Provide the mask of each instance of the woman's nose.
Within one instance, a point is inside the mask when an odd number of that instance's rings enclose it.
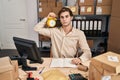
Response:
[[[64,20],[66,20],[65,16],[63,19]]]

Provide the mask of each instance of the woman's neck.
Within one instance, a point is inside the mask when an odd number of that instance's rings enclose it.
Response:
[[[65,33],[67,34],[72,31],[72,26],[64,26],[62,27]]]

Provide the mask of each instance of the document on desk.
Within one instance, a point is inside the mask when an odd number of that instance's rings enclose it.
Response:
[[[51,63],[50,67],[71,67],[76,68],[77,66],[76,65],[71,63],[72,58],[53,58]]]

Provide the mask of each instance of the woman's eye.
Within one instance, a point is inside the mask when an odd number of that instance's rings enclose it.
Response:
[[[67,16],[64,17],[68,18],[68,14]]]
[[[64,17],[63,16],[59,17],[63,19]]]

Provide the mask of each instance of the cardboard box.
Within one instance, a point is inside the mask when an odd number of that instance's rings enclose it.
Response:
[[[48,0],[39,0],[39,2],[48,2]]]
[[[120,74],[119,76],[120,70],[120,55],[113,52],[107,52],[103,54],[95,57],[91,59],[91,61],[89,69],[89,80],[119,80],[116,78],[120,78]],[[107,77],[109,79],[103,79]]]
[[[70,10],[71,8],[71,10],[73,14],[74,15],[78,15],[78,6],[65,6],[68,7]]]
[[[52,8],[52,13],[53,11],[56,15],[57,17],[58,15],[59,10],[60,11],[62,7],[56,7]]]
[[[17,80],[18,78],[18,66],[17,62],[13,61],[15,62],[11,62],[10,58],[8,57],[2,57],[4,58],[0,58],[0,80]]]
[[[48,7],[52,7],[50,8],[56,7],[56,3],[53,1],[54,2],[49,2],[48,5]]]
[[[120,9],[119,11],[120,7],[120,0],[113,0],[112,7],[111,16],[115,17],[119,17],[120,19]]]
[[[56,7],[63,7],[63,2],[56,2]]]
[[[120,18],[118,17],[111,17],[110,24],[109,36],[108,43],[108,50],[113,51],[119,53],[120,53],[120,36],[119,38],[120,30]]]
[[[57,1],[55,0],[47,0],[49,4],[51,2],[55,3]]]
[[[111,6],[96,6],[96,15],[110,15],[111,13]]]
[[[52,10],[51,7],[42,7],[40,8],[39,9],[39,17],[42,18],[47,16],[49,12],[53,11]]]
[[[112,4],[112,0],[97,0],[97,5],[102,6],[111,6]],[[114,1],[115,0],[113,0],[113,1]]]
[[[80,15],[93,15],[94,13],[94,6],[80,6]]]
[[[48,3],[44,2],[39,2],[39,7],[47,7],[48,5]]]
[[[79,0],[79,6],[86,5],[94,5],[94,0]]]
[[[19,76],[18,67],[19,69],[18,65],[18,61],[17,60],[13,60],[11,61],[14,68],[14,72],[15,70],[14,74],[15,80],[17,80]]]

